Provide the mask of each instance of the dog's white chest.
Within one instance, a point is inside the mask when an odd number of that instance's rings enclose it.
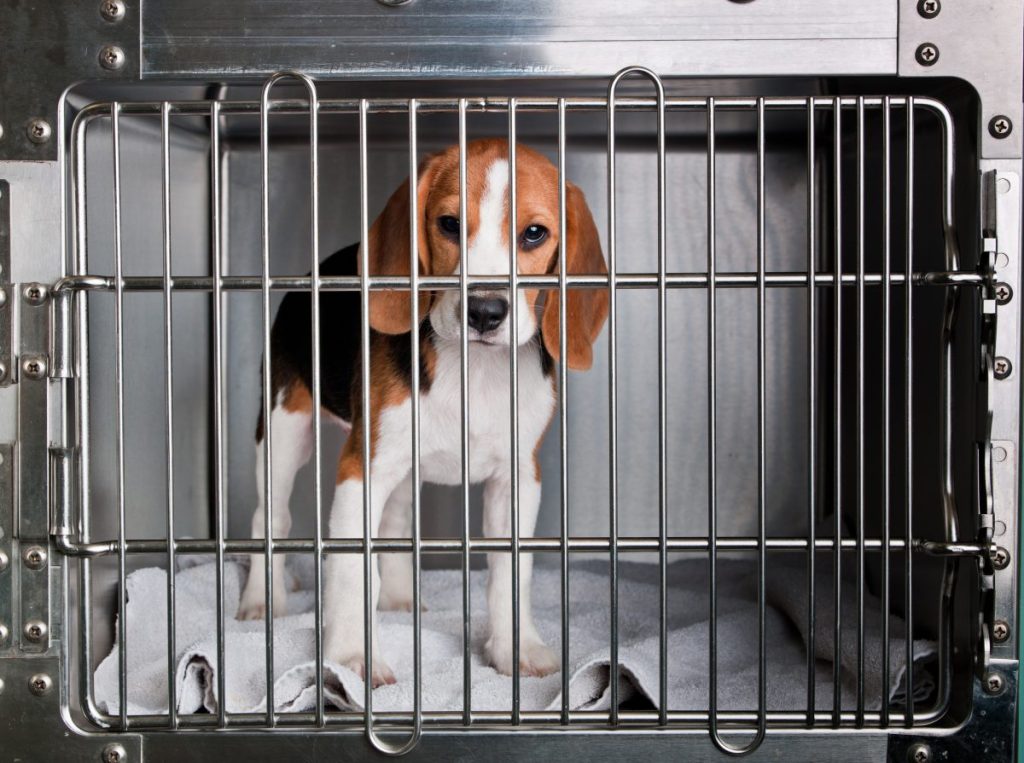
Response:
[[[509,354],[506,349],[480,346],[474,343],[469,346],[468,367],[468,442],[470,481],[478,482],[510,469],[511,409]],[[438,354],[434,378],[429,390],[421,396],[420,413],[421,476],[426,481],[444,484],[458,484],[461,480],[461,463],[462,444],[460,359],[458,343],[438,342]],[[533,468],[533,449],[546,427],[554,408],[554,396],[550,380],[542,373],[538,348],[529,345],[519,348],[518,432],[520,466]],[[411,444],[411,404],[407,402],[384,413],[381,434],[388,438],[399,437]]]

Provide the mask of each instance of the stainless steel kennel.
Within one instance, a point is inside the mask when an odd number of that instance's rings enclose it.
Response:
[[[40,10],[9,4],[0,120],[0,760],[152,760],[236,756],[356,757],[377,751],[427,759],[783,755],[798,759],[1011,760],[1017,756],[1020,211],[1022,12],[1021,3],[842,2],[536,3],[347,0],[343,4],[109,0]],[[415,487],[410,537],[329,538],[322,520],[338,436],[316,422],[315,457],[292,498],[297,522],[289,536],[250,541],[247,528],[255,496],[251,431],[268,390],[269,323],[284,292],[359,292],[365,308],[371,290],[458,290],[464,299],[474,288],[540,289],[563,304],[569,289],[608,289],[611,313],[589,373],[555,371],[558,411],[539,458],[546,477],[535,536],[484,537],[466,467],[468,399],[463,390],[461,488]],[[427,152],[485,135],[536,146],[558,165],[563,227],[567,177],[587,191],[611,273],[492,276],[306,276],[327,253],[365,236],[384,200]],[[275,620],[261,623],[259,658],[268,696],[261,710],[178,712],[180,575],[196,559],[215,570],[210,696],[228,697],[226,567],[237,553],[264,551],[311,564],[313,703],[297,712],[275,709]],[[325,699],[322,566],[326,554],[360,554],[366,570],[383,553],[413,557],[413,700],[405,710],[376,710],[368,688],[354,710],[338,710]],[[557,580],[558,701],[546,710],[523,705],[525,677],[513,676],[500,708],[474,699],[475,620],[470,593],[484,553],[532,554]],[[424,700],[421,579],[444,569],[458,570],[460,697],[456,710]],[[602,574],[607,598],[607,709],[570,704],[574,578],[582,562]],[[157,678],[167,710],[133,710],[128,580],[153,566],[168,571],[150,623],[165,660]],[[697,566],[708,635],[699,645],[707,695],[699,705],[673,706],[669,678],[688,657],[670,646],[680,574]],[[657,669],[648,684],[620,669],[622,587],[641,561],[653,564],[657,594],[645,619]],[[740,701],[724,700],[719,640],[736,622],[718,607],[721,589],[746,579],[751,607],[741,624],[754,669]],[[799,666],[788,666],[800,700],[779,701],[766,629],[783,588],[800,591],[791,627],[802,636]],[[98,700],[96,665],[114,659],[116,696]],[[511,353],[509,418],[515,442],[517,366]],[[413,474],[418,474],[419,414],[412,406]],[[418,369],[419,328],[411,333],[412,369]]]

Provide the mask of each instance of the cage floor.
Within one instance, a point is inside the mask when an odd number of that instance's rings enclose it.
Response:
[[[672,562],[668,568],[668,695],[671,710],[706,710],[708,690],[707,562],[698,558]],[[217,711],[216,587],[214,563],[203,562],[176,573],[176,692],[180,714]],[[795,559],[768,566],[766,619],[768,710],[795,710],[806,706],[806,607],[805,565]],[[605,562],[585,561],[570,566],[570,709],[601,710],[609,706],[609,585]],[[156,567],[135,571],[127,580],[128,714],[166,714],[168,704],[166,609],[166,571]],[[756,590],[750,564],[722,559],[719,564],[718,675],[719,708],[740,710],[755,706],[758,681]],[[461,572],[440,570],[423,572],[423,707],[425,711],[459,710],[463,708]],[[619,570],[619,653],[620,699],[646,700],[656,706],[659,693],[658,567],[654,564],[622,562]],[[278,712],[306,712],[315,706],[314,629],[311,559],[305,558],[290,567],[299,588],[290,595],[287,615],[275,621],[275,704]],[[265,711],[265,622],[234,620],[245,563],[242,559],[226,564],[225,577],[227,713]],[[399,682],[374,690],[374,711],[411,711],[413,704],[413,624],[409,612],[382,612],[377,650],[393,669]],[[891,623],[891,676],[885,691],[881,674],[880,607],[876,598],[866,597],[864,685],[866,709],[878,709],[884,698],[899,705],[905,661],[903,621],[893,615]],[[511,705],[512,681],[487,665],[482,652],[486,640],[485,571],[472,573],[472,710],[507,710]],[[557,654],[560,643],[560,570],[539,565],[534,574],[534,607],[537,629]],[[831,708],[834,605],[821,597],[815,614],[818,709]],[[859,670],[853,585],[843,597],[842,700],[844,708],[854,708]],[[325,666],[325,700],[341,710],[361,710],[363,681],[349,669],[328,662]],[[561,708],[561,678],[557,673],[541,678],[521,678],[523,711]],[[118,648],[117,644],[95,673],[96,698],[102,710],[118,713]],[[831,596],[828,559],[820,558],[818,590]],[[927,671],[915,670],[915,696],[922,697],[932,689]],[[933,642],[916,641],[915,662],[935,654]]]

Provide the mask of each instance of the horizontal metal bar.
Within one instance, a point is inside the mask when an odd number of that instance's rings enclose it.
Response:
[[[568,288],[607,288],[611,280],[618,289],[657,288],[659,276],[655,273],[620,273],[611,278],[608,274],[566,275]],[[916,285],[951,286],[982,286],[987,284],[985,276],[979,273],[961,272],[925,272],[912,274],[912,283]],[[54,292],[81,291],[113,291],[115,279],[111,276],[77,275],[63,278],[54,287]],[[758,284],[757,272],[725,272],[714,275],[715,288],[755,288]],[[709,280],[706,273],[692,272],[678,272],[665,275],[668,288],[706,288]],[[764,276],[768,287],[807,287],[809,278],[806,272],[774,272]],[[310,276],[271,276],[269,289],[279,291],[308,291],[313,287]],[[211,277],[176,276],[171,278],[171,289],[175,291],[213,291],[215,284]],[[221,289],[225,291],[260,291],[263,286],[263,278],[259,276],[229,276],[221,279]],[[123,278],[125,291],[142,292],[164,290],[163,276],[129,276]],[[321,291],[359,291],[361,279],[357,276],[321,276]],[[403,276],[371,276],[368,287],[373,291],[411,289],[411,278]],[[459,276],[420,276],[418,280],[421,290],[454,290],[460,288]],[[540,275],[519,275],[516,280],[520,289],[558,288],[559,278],[556,274]],[[505,275],[467,276],[468,288],[509,288],[509,277]],[[814,283],[819,286],[829,286],[835,284],[835,275],[830,273],[814,273]],[[878,272],[864,275],[865,285],[877,286],[884,283],[884,276]],[[842,286],[855,286],[858,282],[857,274],[844,274],[839,277]],[[888,278],[891,285],[906,284],[905,274],[894,273]]]
[[[510,97],[465,98],[467,112],[476,113],[485,112],[508,113]],[[559,97],[522,97],[516,96],[516,112],[555,112],[558,108]],[[422,113],[457,113],[460,98],[417,98],[417,112]],[[318,112],[322,115],[359,113],[360,99],[328,99],[319,99]],[[408,113],[409,98],[382,98],[368,100],[368,114]],[[664,98],[664,108],[668,111],[703,111],[707,109],[708,97],[681,96]],[[256,117],[260,112],[260,100],[232,100],[221,102],[220,115],[225,116],[249,115]],[[211,102],[202,100],[170,101],[171,114],[183,116],[208,116]],[[566,111],[606,111],[608,103],[604,96],[564,98]],[[297,99],[271,99],[268,110],[277,114],[308,115],[310,106],[308,101]],[[714,97],[716,111],[751,111],[757,108],[758,99],[749,97]],[[648,97],[615,97],[615,111],[653,111],[658,105],[657,99]],[[159,101],[120,103],[121,116],[159,116],[163,102]],[[764,107],[768,110],[807,110],[807,97],[780,97],[764,97]],[[111,106],[110,102],[97,102],[84,108],[77,118],[86,120],[109,115]],[[945,109],[941,103],[928,98],[914,97],[914,106],[943,113]],[[863,99],[864,106],[871,109],[881,109],[884,97],[868,97]],[[837,99],[832,96],[813,97],[814,106],[834,106]],[[855,97],[839,97],[839,103],[842,108],[855,108],[859,99]],[[906,106],[907,97],[890,97],[889,102],[892,106]]]
[[[600,710],[569,710],[569,723],[579,730],[602,731],[609,728],[609,712]],[[670,731],[694,730],[706,733],[707,711],[668,711],[667,720],[675,726]],[[794,728],[808,729],[807,712],[769,711],[766,715],[768,725],[775,729]],[[463,711],[432,711],[422,713],[422,722],[427,725],[465,728]],[[528,711],[520,710],[522,725],[540,724],[552,725],[564,733],[561,710]],[[617,725],[650,726],[658,723],[658,711],[619,709]],[[323,714],[327,726],[362,728],[365,716],[359,711],[328,711]],[[266,715],[262,713],[227,713],[226,718],[228,728],[250,728],[266,725]],[[758,715],[755,711],[718,711],[719,726],[726,728],[756,722]],[[469,721],[474,725],[511,724],[511,711],[472,711]],[[275,713],[275,726],[315,726],[316,716],[311,712]],[[376,729],[390,725],[407,727],[413,718],[410,712],[375,712],[373,716]],[[138,715],[128,717],[127,731],[166,727],[166,715]],[[218,720],[216,714],[184,714],[179,716],[179,728],[207,728],[217,726]],[[814,713],[814,726],[832,729],[834,716],[831,711]],[[841,727],[855,727],[858,715],[852,711],[842,713],[839,719]],[[864,727],[879,726],[880,712],[864,712]],[[889,712],[890,722],[902,723],[903,713]],[[919,714],[914,717],[923,725],[932,720],[927,715]],[[117,723],[116,716],[101,716],[100,721]],[[536,733],[537,728],[531,728],[529,733]]]
[[[931,555],[952,556],[975,556],[992,552],[982,545],[913,540],[913,550]],[[116,540],[78,544],[69,536],[56,536],[57,548],[67,556],[94,557],[117,553],[119,546]],[[615,547],[622,552],[657,552],[661,546],[659,536],[619,537]],[[608,552],[613,544],[607,537],[569,537],[568,550],[574,552]],[[524,552],[561,552],[563,541],[562,537],[536,537],[519,539],[520,549]],[[213,539],[180,539],[175,541],[174,552],[182,554],[208,554],[217,551],[217,541]],[[421,540],[421,550],[426,553],[457,553],[463,550],[463,538],[431,538]],[[667,538],[667,550],[674,552],[707,552],[709,545],[707,537],[677,537]],[[375,553],[410,553],[414,545],[412,539],[392,538],[372,538],[371,551]],[[469,538],[469,549],[473,552],[512,552],[512,538]],[[126,554],[167,553],[167,539],[131,539],[126,542]],[[363,539],[351,538],[325,539],[322,546],[326,553],[363,553]],[[759,546],[757,537],[719,537],[716,545],[719,551],[756,551]],[[806,551],[809,545],[808,539],[793,537],[767,538],[767,550],[779,552]],[[314,551],[314,539],[275,539],[273,552],[282,554]],[[224,540],[224,551],[230,553],[255,553],[265,551],[265,543],[258,539]],[[864,540],[864,548],[869,551],[881,551],[885,547],[881,538],[872,538]],[[816,538],[813,545],[816,550],[831,550],[835,544],[831,538]],[[843,538],[840,544],[842,551],[854,551],[859,546],[855,538]],[[900,551],[906,547],[905,539],[890,539],[889,551]]]

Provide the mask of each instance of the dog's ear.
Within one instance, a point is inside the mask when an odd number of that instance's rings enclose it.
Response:
[[[410,180],[406,179],[393,194],[370,228],[368,238],[368,256],[370,276],[409,276],[411,261]],[[369,303],[370,326],[376,331],[388,334],[402,334],[411,330],[411,300],[408,288],[392,291],[371,291]],[[418,244],[419,275],[429,275],[431,261],[425,223],[427,196],[437,170],[438,154],[422,161],[417,172],[417,218],[415,226]],[[419,297],[419,315],[425,317],[430,307],[431,297],[429,293],[421,291]],[[362,272],[362,257],[360,252],[358,271]]]
[[[608,293],[605,287],[567,290],[566,343],[568,367],[575,370],[586,370],[593,364],[592,345],[601,331],[608,314]],[[566,274],[606,274],[607,270],[596,226],[582,191],[570,182],[566,185],[566,241],[561,242],[561,253],[566,257]],[[555,360],[559,360],[559,303],[557,291],[548,291],[542,318],[541,334],[546,348]],[[558,272],[559,265],[556,260],[554,272]]]

